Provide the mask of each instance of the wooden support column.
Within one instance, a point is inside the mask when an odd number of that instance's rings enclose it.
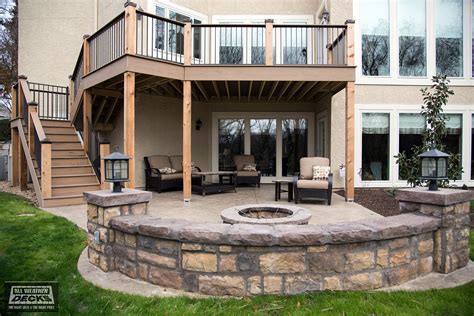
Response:
[[[52,195],[52,177],[51,164],[52,156],[51,152],[52,142],[48,140],[43,140],[41,143],[41,189],[43,198],[50,198]]]
[[[92,111],[92,98],[91,91],[92,90],[88,89],[83,91],[83,141],[84,149],[88,155],[89,151],[89,137],[91,132],[89,127],[90,127],[89,121],[90,122],[91,121]]]
[[[346,82],[346,105],[345,110],[346,114],[345,127],[345,153],[346,157],[345,162],[345,195],[346,201],[354,201],[354,179],[355,175],[354,160],[355,153],[354,142],[354,117],[355,95],[355,82]],[[344,23],[347,25],[346,40],[346,50],[347,66],[354,66],[354,20],[348,20]]]
[[[27,189],[27,164],[26,160],[25,151],[23,150],[21,142],[19,142],[18,150],[19,164],[19,181],[20,189],[23,191]],[[24,128],[20,126],[19,128]]]
[[[273,24],[274,20],[272,19],[266,19],[265,22],[265,65],[273,65]]]
[[[11,107],[12,113],[12,120],[17,118],[18,115],[17,110],[17,98],[19,86],[19,84],[17,84],[12,87],[12,109]]]
[[[28,143],[30,155],[32,158],[34,155],[35,147],[34,149],[35,143],[35,137],[34,139],[35,132],[34,128],[34,123],[32,119],[32,113],[37,113],[38,111],[38,103],[36,102],[29,102],[28,111],[28,139]]]
[[[90,59],[89,40],[88,42],[89,35],[84,35],[83,38],[83,72],[84,76],[87,75],[90,71]]]
[[[109,183],[105,182],[105,166],[104,157],[108,156],[110,153],[110,142],[100,142],[99,146],[100,162],[100,185],[102,190],[105,190],[109,188]]]
[[[192,97],[191,86],[191,81],[185,80],[183,83],[183,199],[186,203],[191,200],[191,187],[192,183],[191,166],[191,138],[192,124],[191,101]]]
[[[126,183],[126,187],[131,188],[135,188],[135,73],[131,72],[125,72],[124,75],[124,154],[130,158],[129,163],[129,182]]]
[[[125,53],[127,54],[136,55],[136,17],[137,19],[136,10],[136,4],[132,2],[127,1],[124,6],[125,6]]]
[[[18,89],[17,94],[18,92],[18,97],[17,102],[18,100],[18,105],[17,109],[18,109],[17,115],[20,117],[24,118],[26,117],[28,113],[24,113],[25,105],[24,103],[26,102],[24,95],[24,92],[22,88],[22,81],[27,81],[27,77],[22,75],[21,75],[19,76],[18,77]]]
[[[12,165],[11,170],[12,174],[11,178],[12,180],[12,184],[14,187],[18,186],[20,181],[19,176],[19,164],[20,144],[19,133],[17,128],[12,128],[11,130],[12,144],[12,154],[11,161]]]
[[[184,65],[187,66],[191,65],[192,55],[192,51],[191,53],[192,47],[192,28],[191,21],[190,19],[186,19],[184,29],[184,42],[183,49]]]

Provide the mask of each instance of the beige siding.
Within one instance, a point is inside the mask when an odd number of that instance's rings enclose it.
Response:
[[[19,0],[19,74],[24,74],[32,81],[64,85],[68,85],[68,76],[72,73],[82,42],[83,35],[93,31],[94,6],[92,0]]]

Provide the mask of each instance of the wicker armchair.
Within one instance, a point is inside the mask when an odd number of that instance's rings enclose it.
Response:
[[[237,185],[244,184],[253,184],[260,188],[261,173],[257,168],[257,171],[249,171],[243,170],[244,166],[248,164],[255,164],[255,157],[252,155],[237,155],[233,157],[233,159],[235,165],[235,169],[237,173],[236,179]]]
[[[306,157],[300,159],[300,172],[298,177],[294,181],[294,191],[295,203],[298,204],[300,200],[308,198],[315,199],[326,200],[328,205],[331,205],[332,190],[333,182],[333,175],[330,173],[327,180],[313,180],[313,166],[330,166],[330,162],[328,158],[318,157]]]

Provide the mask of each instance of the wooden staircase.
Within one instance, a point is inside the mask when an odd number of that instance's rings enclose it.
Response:
[[[100,183],[81,143],[80,139],[70,121],[48,120],[41,119],[41,123],[47,138],[52,142],[51,156],[52,194],[51,198],[44,198],[44,207],[52,207],[81,204],[84,203],[83,198],[83,192],[88,191],[100,190]],[[36,161],[33,156],[33,161],[38,179],[41,179],[41,174]]]

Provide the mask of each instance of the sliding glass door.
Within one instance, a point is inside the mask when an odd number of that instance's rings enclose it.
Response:
[[[300,158],[314,155],[314,113],[213,113],[214,126],[213,139],[213,170],[231,170],[235,168],[233,161],[234,155],[245,154],[252,154],[255,158],[255,162],[262,174],[262,181],[267,182],[280,177],[291,177],[299,171],[299,162]]]

